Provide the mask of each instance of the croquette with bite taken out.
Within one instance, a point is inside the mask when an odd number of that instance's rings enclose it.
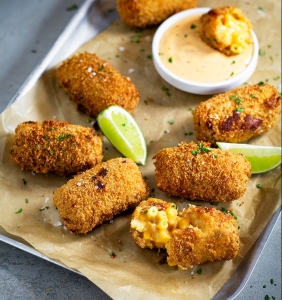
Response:
[[[199,26],[199,33],[202,40],[211,47],[215,49],[228,56],[235,55],[243,53],[252,42],[251,32],[252,26],[251,22],[246,18],[240,8],[232,6],[227,6],[225,7],[215,8],[206,13],[201,16]]]
[[[229,260],[236,256],[240,247],[240,242],[237,222],[233,216],[227,212],[223,212],[211,207],[204,207],[191,205],[180,212],[174,203],[164,201],[160,199],[150,198],[141,202],[136,208],[132,216],[130,230],[133,238],[137,245],[143,248],[165,248],[168,254],[167,261],[170,266],[177,266],[181,269],[187,269],[194,265],[210,262]]]

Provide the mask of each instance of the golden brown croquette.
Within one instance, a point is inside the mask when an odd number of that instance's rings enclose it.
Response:
[[[22,123],[17,126],[15,130],[15,135],[12,143],[10,156],[14,163],[18,165],[23,170],[29,170],[38,173],[44,173],[53,172],[60,175],[64,175],[81,172],[94,166],[102,161],[102,140],[99,134],[92,129],[59,121],[51,120],[40,122],[35,122],[31,121]]]
[[[200,103],[195,109],[193,114],[194,122],[194,127],[197,139],[215,144],[217,142],[227,142],[234,143],[246,141],[252,137],[263,134],[275,126],[281,111],[281,98],[276,88],[268,84],[245,86],[228,92],[216,95],[206,101]]]
[[[160,23],[172,15],[178,12],[188,9],[193,8],[197,6],[197,0],[173,0],[175,1],[170,0],[166,1],[158,0],[138,0],[140,1],[132,0],[117,0],[117,9],[122,21],[126,24],[130,26],[144,28],[152,25],[156,25]]]
[[[154,198],[150,198],[140,203],[136,208],[132,216],[130,228],[132,236],[137,245],[143,248],[166,248],[168,254],[167,261],[170,266],[177,266],[181,269],[186,269],[196,264],[216,261],[229,260],[236,256],[240,247],[238,227],[235,218],[227,211],[225,213],[214,208],[203,207],[192,205],[179,212],[175,204]]]
[[[69,180],[66,184],[55,190],[53,200],[54,204],[57,208],[66,228],[71,231],[78,234],[85,234],[90,231],[95,227],[111,219],[116,215],[145,199],[148,195],[149,191],[147,184],[143,178],[138,167],[131,159],[125,158],[114,158],[98,165],[74,177],[74,179]]]
[[[139,92],[135,86],[130,80],[130,78],[121,75],[119,71],[114,68],[109,62],[100,58],[94,53],[83,52],[68,59],[63,62],[57,71],[57,76],[60,84],[71,100],[73,100],[78,110],[92,116],[96,116],[106,108],[112,105],[118,105],[130,112],[136,107],[139,101]]]
[[[202,15],[200,19],[199,28],[199,33],[202,40],[210,46],[215,49],[229,56],[239,54],[245,51],[246,49],[252,42],[251,32],[252,26],[251,22],[245,17],[242,11],[238,7],[230,6],[215,8],[210,10],[208,13]]]
[[[238,227],[236,220],[231,214],[223,212],[211,207],[204,207],[191,205],[179,213],[179,218],[184,222],[173,233],[172,237],[166,245],[168,256],[167,261],[170,266],[177,266],[181,269],[187,269],[192,266],[208,262],[222,261],[229,260],[237,256],[240,246],[240,241]]]
[[[183,142],[177,147],[160,149],[154,157],[155,171],[157,187],[170,195],[188,198],[191,200],[200,200],[214,202],[229,202],[239,198],[244,195],[251,173],[251,165],[243,155],[233,153],[215,148],[210,148],[210,143],[201,142],[197,143],[192,142],[188,144]]]

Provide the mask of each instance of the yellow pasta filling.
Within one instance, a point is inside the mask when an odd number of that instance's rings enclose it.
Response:
[[[218,28],[218,33],[221,37],[224,43],[230,45],[230,50],[234,53],[238,54],[241,53],[247,48],[250,41],[249,25],[244,19],[240,19],[235,10],[234,13],[229,13],[224,15],[222,19],[222,26]]]
[[[144,210],[140,209],[138,216],[131,221],[131,227],[136,230],[142,233],[142,237],[145,242],[146,246],[150,246],[153,243],[155,247],[160,248],[165,248],[165,244],[169,241],[172,236],[173,230],[179,226],[182,227],[181,222],[185,222],[187,224],[187,219],[186,221],[178,216],[178,211],[176,206],[177,205],[173,204],[164,210],[159,210],[157,206],[152,206],[148,209]],[[187,225],[183,226],[187,227]]]

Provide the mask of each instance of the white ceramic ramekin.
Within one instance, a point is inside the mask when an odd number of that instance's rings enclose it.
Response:
[[[163,35],[173,24],[183,19],[193,15],[200,15],[208,12],[212,8],[194,8],[177,13],[173,15],[162,23],[157,30],[153,38],[152,48],[152,52],[154,65],[157,71],[162,78],[173,86],[177,88],[186,92],[197,94],[208,95],[221,93],[226,91],[231,90],[239,86],[248,80],[256,69],[258,58],[259,46],[257,38],[253,30],[251,30],[251,34],[254,48],[253,55],[249,64],[242,72],[235,76],[227,80],[211,83],[194,82],[189,80],[184,79],[176,75],[166,68],[162,62],[159,53],[159,45]]]

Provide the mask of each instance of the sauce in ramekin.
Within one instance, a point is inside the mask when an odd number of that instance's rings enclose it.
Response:
[[[232,78],[243,71],[247,67],[251,60],[253,55],[253,44],[250,44],[248,48],[242,53],[234,56],[227,56],[212,48],[202,41],[200,37],[197,29],[199,25],[199,19],[201,15],[193,15],[177,22],[163,34],[159,47],[159,53],[162,63],[174,74],[184,79],[196,82],[212,83],[227,80]]]

